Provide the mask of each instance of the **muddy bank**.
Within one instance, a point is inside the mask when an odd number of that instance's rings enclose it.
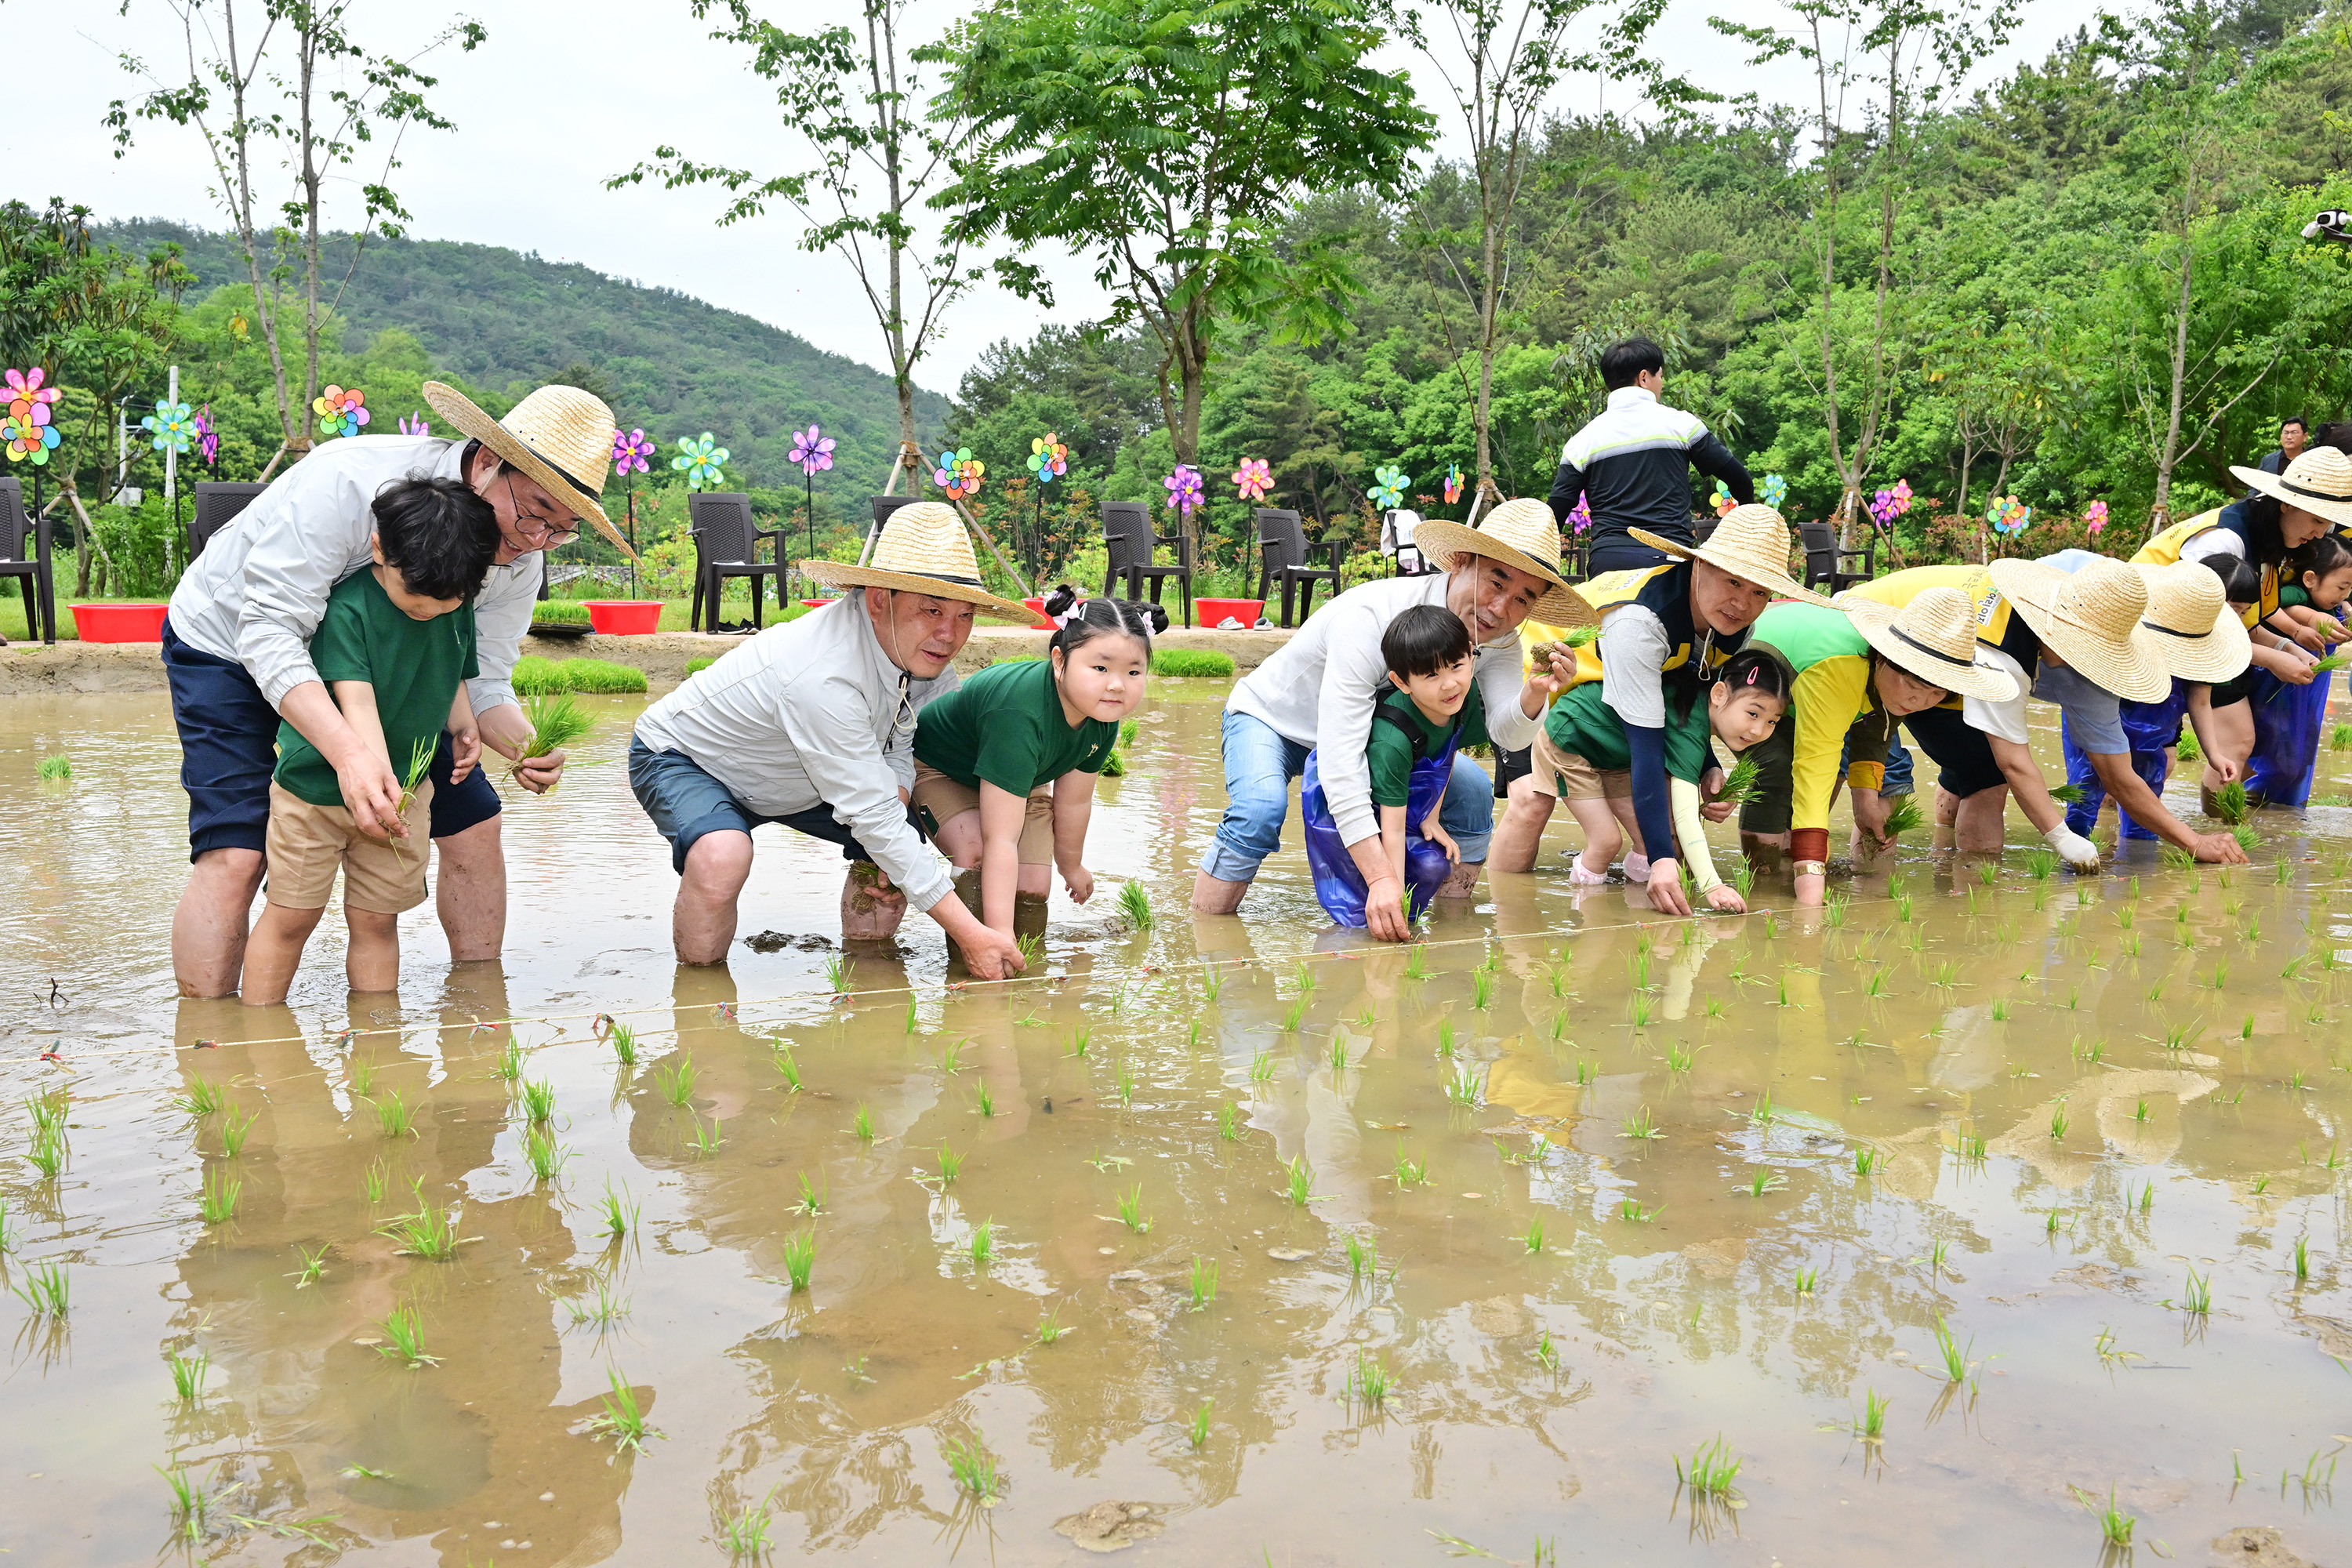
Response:
[[[22,642],[0,648],[0,696],[35,694],[161,693],[167,689],[158,644],[87,644],[68,641],[50,646]],[[574,639],[525,638],[522,652],[550,658],[593,657],[642,668],[656,692],[681,682],[691,660],[722,655],[745,640],[743,636],[668,632],[641,637],[589,636]],[[1175,627],[1155,639],[1156,647],[1218,650],[1233,657],[1239,669],[1251,669],[1290,637],[1286,630],[1228,632]],[[969,673],[1003,657],[1042,653],[1049,634],[1026,629],[992,627],[977,630],[959,658],[959,668]]]

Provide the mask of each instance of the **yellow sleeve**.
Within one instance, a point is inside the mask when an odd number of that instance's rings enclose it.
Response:
[[[1792,757],[1792,831],[1827,828],[1845,736],[1854,719],[1866,708],[1870,661],[1863,655],[1844,655],[1821,659],[1796,676],[1790,721],[1798,725]]]

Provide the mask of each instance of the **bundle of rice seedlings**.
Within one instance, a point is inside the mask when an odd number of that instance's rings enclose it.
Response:
[[[2231,780],[2214,794],[2213,815],[2226,826],[2235,827],[2244,822],[2249,811],[2247,792],[2242,781]]]
[[[1236,667],[1231,656],[1221,652],[1194,649],[1166,648],[1153,651],[1150,666],[1152,674],[1169,677],[1220,678],[1233,676]]]
[[[42,758],[37,766],[37,776],[44,782],[59,782],[71,780],[72,767],[68,757],[62,752]]]
[[[2081,786],[2070,783],[2052,789],[2050,793],[2053,799],[2064,805],[2076,805],[2084,803],[2087,797],[2084,791]]]
[[[1756,795],[1760,786],[1760,764],[1754,757],[1743,755],[1737,760],[1727,773],[1724,784],[1713,798],[1717,804],[1744,805]]]
[[[2177,761],[2185,763],[2203,761],[2203,753],[2193,727],[2185,723],[2177,742],[2176,750]]]
[[[525,704],[525,714],[536,733],[515,765],[509,768],[510,778],[520,772],[521,761],[542,756],[572,745],[593,728],[593,718],[567,692],[533,697]]]
[[[563,659],[556,668],[566,690],[604,694],[646,692],[649,686],[644,671],[633,667],[604,659],[582,657]]]
[[[1122,777],[1128,770],[1123,752],[1115,747],[1106,759],[1100,772],[1102,777]]]
[[[407,768],[402,776],[403,791],[396,806],[395,814],[404,818],[415,801],[416,789],[428,773],[437,747],[439,736],[417,738],[413,747]],[[396,835],[388,841],[397,861],[400,858],[400,838]]]
[[[573,626],[592,624],[592,617],[585,605],[579,601],[546,600],[534,603],[531,620],[538,624]]]
[[[1924,824],[1924,814],[1918,805],[1916,795],[1906,795],[1896,797],[1883,829],[1885,837],[1891,838],[1898,834],[1917,829]]]

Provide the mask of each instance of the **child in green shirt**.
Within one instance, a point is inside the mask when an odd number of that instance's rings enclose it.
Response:
[[[426,821],[433,787],[424,775],[445,731],[452,738],[453,785],[475,766],[480,747],[464,681],[478,674],[472,601],[486,581],[500,541],[491,505],[457,480],[415,479],[387,486],[373,503],[375,564],[336,585],[309,646],[311,662],[353,734],[410,785],[391,840],[362,831],[344,805],[337,772],[312,738],[282,721],[267,839],[267,905],[247,942],[241,994],[247,1005],[281,1004],[341,870],[344,880],[348,982],[354,992],[395,989],[400,973],[396,917],[425,899]]]

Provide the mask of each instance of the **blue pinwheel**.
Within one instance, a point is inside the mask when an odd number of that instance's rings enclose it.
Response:
[[[184,402],[174,402],[167,398],[157,402],[154,414],[142,418],[140,426],[150,434],[153,450],[184,454],[200,436],[191,405]]]
[[[1401,506],[1410,478],[1406,473],[1391,465],[1384,465],[1376,469],[1375,484],[1370,492],[1370,498],[1376,506],[1386,510]]]
[[[715,489],[721,480],[723,468],[730,457],[729,449],[717,446],[712,434],[707,431],[697,437],[682,437],[678,439],[679,455],[671,459],[671,468],[686,475],[690,490]]]

